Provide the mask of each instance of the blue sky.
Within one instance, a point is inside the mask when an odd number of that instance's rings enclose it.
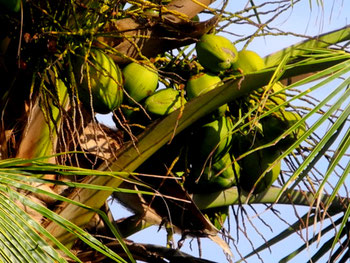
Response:
[[[340,28],[350,23],[350,2],[345,0],[325,0],[323,7],[318,6],[315,0],[304,0],[299,3],[295,4],[294,8],[288,11],[283,14],[270,25],[284,31],[313,36]],[[271,36],[263,38],[255,38],[247,49],[254,50],[263,57],[302,40],[302,38],[290,36],[283,36],[279,37]],[[164,229],[157,233],[157,227],[152,227],[129,238],[137,242],[152,243],[164,245],[166,241],[165,233]],[[262,253],[261,256],[265,261],[270,263],[277,262],[281,257],[285,255],[285,250],[293,247],[297,248],[300,244],[300,237],[294,237],[285,242],[282,246],[272,247],[272,254],[268,253]],[[217,262],[227,262],[225,256],[220,248],[210,240],[206,239],[201,239],[202,257]],[[267,212],[262,215],[268,224],[273,225],[273,233],[263,224],[256,219],[254,223],[262,234],[268,236],[278,233],[286,227],[276,216],[272,216],[270,212]],[[244,25],[233,25],[226,29],[239,35],[245,35],[249,34],[249,30],[255,29]],[[250,1],[244,0],[229,0],[229,5],[227,9],[231,11],[240,10]],[[198,256],[197,240],[191,241],[187,240],[183,251]],[[241,237],[239,241],[236,245],[243,255],[252,250],[250,244]],[[292,209],[286,209],[281,206],[277,208],[281,211],[282,218],[287,215],[289,222],[295,221],[296,217]],[[256,246],[265,242],[257,233],[253,236],[250,236]],[[307,260],[307,254],[302,254],[290,262],[303,262]],[[119,217],[125,216],[127,212],[120,213],[120,207],[114,207],[115,214]],[[231,226],[233,238],[236,239],[234,228],[234,220],[231,220]],[[213,3],[213,7],[220,7],[223,3],[220,1]],[[254,257],[246,261],[248,262],[259,262],[258,258]],[[235,37],[231,35],[227,34],[233,41],[235,41]],[[237,256],[237,253],[232,245],[232,252]],[[241,42],[236,46],[239,50],[242,46]],[[255,0],[256,6],[263,2]],[[317,247],[311,247],[310,250],[315,250]],[[253,215],[252,210],[248,208],[251,212],[249,214]],[[259,211],[263,208],[260,206]]]

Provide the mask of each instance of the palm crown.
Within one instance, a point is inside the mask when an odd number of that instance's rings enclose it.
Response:
[[[277,16],[293,7],[293,3],[282,1],[278,4],[261,3],[236,12],[226,9],[226,3],[219,9],[212,8],[209,1],[198,2],[174,0],[169,2],[137,1],[14,1],[0,1],[3,9],[0,13],[2,23],[0,72],[3,82],[1,90],[0,171],[1,260],[5,262],[37,261],[42,262],[66,261],[121,262],[140,260],[152,262],[179,261],[207,262],[203,259],[179,252],[173,246],[172,233],[181,233],[183,237],[209,238],[221,246],[229,257],[236,253],[230,247],[233,231],[227,231],[227,217],[235,224],[237,236],[244,236],[253,245],[252,253],[242,256],[243,261],[298,232],[301,237],[300,249],[287,252],[282,261],[287,261],[321,239],[323,246],[311,256],[311,261],[316,261],[326,255],[330,262],[348,260],[348,243],[347,222],[349,213],[346,180],[349,170],[349,82],[350,56],[348,52],[349,27],[345,27],[299,43],[262,58],[245,47],[256,38],[276,33],[269,25]],[[285,204],[296,213],[298,219],[258,248],[249,236],[247,223],[255,225],[247,210],[249,205],[255,214],[259,204],[281,222],[287,221],[275,211],[279,204]],[[164,247],[133,243],[124,239],[150,225],[162,225],[168,232],[169,242]],[[235,23],[255,27],[256,31],[247,37],[234,37],[234,42],[223,36],[226,28]],[[110,212],[109,196],[133,211],[133,216],[116,221]],[[112,115],[114,127],[108,127],[98,122],[97,113]],[[302,235],[312,226],[319,226],[312,237]],[[318,99],[318,92],[332,86],[324,98]],[[209,19],[200,22],[193,20],[198,14]],[[245,43],[241,51],[235,48],[239,43]],[[256,214],[257,220],[264,222],[263,216]],[[234,244],[240,254],[239,243]],[[263,236],[256,227],[253,231]]]

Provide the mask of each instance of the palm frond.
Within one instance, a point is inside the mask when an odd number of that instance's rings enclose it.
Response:
[[[324,48],[344,41],[349,40],[349,35],[350,27],[349,26],[342,28],[329,33],[326,33],[314,39],[304,41],[298,44],[289,47],[279,51],[266,57],[265,58],[265,62],[267,66],[274,66],[280,63],[286,56],[291,58],[296,57],[302,55],[306,53],[313,52],[313,50],[320,48]]]
[[[61,165],[57,165],[44,163],[37,160],[9,159],[1,162],[0,175],[0,187],[1,197],[6,201],[4,194],[7,195],[8,202],[16,201],[26,208],[35,211],[35,213],[44,217],[48,220],[53,221],[59,226],[82,240],[94,249],[117,262],[126,262],[125,260],[109,249],[89,233],[73,224],[31,198],[32,194],[43,195],[61,202],[74,203],[77,207],[81,206],[87,210],[91,210],[91,208],[78,202],[75,202],[61,195],[39,188],[33,184],[39,185],[44,184],[55,184],[55,180],[42,179],[39,177],[49,172],[56,173],[80,175],[86,175],[93,172],[91,170],[75,167],[69,167]],[[49,244],[44,243],[47,247],[46,251],[57,252],[52,246],[56,246],[64,252],[69,257],[79,262],[78,258],[72,254],[70,250],[49,233],[43,226],[31,219],[30,222],[35,226],[32,232],[37,231],[49,240]],[[99,215],[113,234],[125,251],[131,261],[133,260],[131,255],[124,243],[118,231],[106,215],[100,210],[93,209],[93,211]],[[76,183],[68,183],[60,182],[61,184],[71,187],[86,187],[91,189],[110,190],[116,190],[118,189],[104,188],[99,186],[87,185]],[[110,176],[110,173],[104,172],[100,172],[101,176]],[[21,211],[22,216],[28,219],[30,217],[23,211]],[[26,196],[17,191],[23,191],[30,194]],[[148,192],[143,191],[144,194],[152,194]],[[134,191],[124,191],[129,193]],[[44,242],[40,240],[36,242]],[[37,158],[40,160],[44,158]]]
[[[1,248],[0,256],[2,262],[26,262],[30,261],[35,262],[67,262],[56,250],[51,247],[44,238],[37,233],[40,233],[47,237],[50,236],[43,228],[22,210],[17,205],[9,196],[12,191],[8,187],[1,185],[0,203],[1,231],[0,229],[1,243]],[[59,246],[67,256],[79,262],[78,258],[63,246]]]

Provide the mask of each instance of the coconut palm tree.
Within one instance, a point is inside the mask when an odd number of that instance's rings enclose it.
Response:
[[[350,59],[348,44],[350,28],[346,27],[308,39],[263,58],[256,54],[239,52],[219,36],[224,34],[230,25],[235,24],[255,28],[249,36],[234,36],[234,43],[248,44],[258,37],[286,34],[269,26],[272,21],[302,1],[252,2],[240,11],[229,10],[225,1],[220,8],[210,7],[211,1],[87,1],[12,0],[1,2],[1,73],[0,186],[1,208],[0,257],[3,262],[133,262],[137,260],[148,262],[211,262],[182,252],[174,245],[173,234],[180,233],[182,237],[177,246],[186,238],[208,238],[220,245],[227,257],[247,261],[264,250],[296,233],[301,237],[300,248],[287,251],[282,261],[288,260],[315,243],[321,242],[322,246],[309,257],[312,262],[324,257],[332,261],[345,262],[348,258],[348,233],[349,199],[345,181],[349,172],[349,79]],[[276,210],[281,203],[296,213],[295,223],[288,223],[285,230],[267,239],[257,229],[247,210],[262,207],[282,224],[289,221]],[[127,237],[152,225],[165,227],[169,241],[163,246],[131,242]],[[189,97],[189,81],[205,75],[206,79],[192,86],[197,89],[209,82],[209,75],[220,80],[199,95]],[[118,220],[113,217],[110,199],[117,200],[133,212],[132,216]],[[239,242],[232,241],[234,235],[245,237],[252,246],[252,252],[241,256]],[[151,81],[151,76],[157,76],[161,87],[137,98]],[[107,127],[98,121],[97,114],[110,114],[114,127]],[[257,247],[248,229],[247,224],[267,242]],[[235,231],[224,225],[227,216],[235,222]],[[316,97],[320,90],[332,86],[324,98]],[[126,69],[132,62],[135,66],[128,74]],[[257,213],[256,218],[264,223],[263,216]],[[311,236],[307,233],[312,227],[316,229]],[[137,77],[147,74],[139,83]]]

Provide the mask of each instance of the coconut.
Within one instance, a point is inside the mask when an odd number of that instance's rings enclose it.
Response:
[[[121,105],[123,98],[123,79],[121,71],[119,68],[108,55],[97,49],[92,49],[87,60],[90,62],[85,63],[81,56],[77,59],[74,67],[75,77],[78,84],[78,95],[83,104],[91,108],[91,100],[95,112],[103,114],[106,114],[116,109]],[[88,77],[87,72],[89,72],[89,80]]]
[[[128,95],[132,97],[136,102],[140,102],[140,101],[154,93],[158,85],[158,74],[156,69],[147,67],[135,62],[131,62],[122,71],[124,78],[124,88]],[[133,104],[132,100],[128,99],[129,103]]]
[[[271,89],[272,91],[272,93],[276,93],[279,92],[279,93],[268,97],[268,99],[266,103],[266,107],[271,108],[275,107],[282,104],[286,102],[286,96],[285,92],[282,91],[283,89],[284,91],[285,87],[281,82],[277,82],[275,83],[274,83]],[[280,107],[283,108],[285,107]],[[280,92],[281,90],[282,92]]]
[[[209,191],[213,191],[222,190],[230,187],[237,184],[237,180],[240,176],[240,167],[238,163],[232,159],[232,157],[228,152],[224,157],[212,165],[208,164],[202,175],[201,172],[201,166],[193,170],[198,172],[194,177],[199,178],[198,183],[199,186],[204,189],[208,189]]]
[[[210,91],[211,90],[220,85],[224,83],[221,80],[218,76],[211,73],[203,73],[203,72],[193,76],[187,81],[186,86],[186,94],[188,99],[192,99]],[[211,116],[212,119],[215,119],[220,116],[223,116],[227,110],[228,105],[226,104],[220,106]]]
[[[210,159],[212,163],[216,163],[226,155],[230,149],[232,145],[232,138],[231,133],[233,125],[232,121],[229,117],[222,116],[218,118],[201,126],[196,130],[194,131],[193,136],[192,143],[191,147],[193,152],[193,159],[195,164],[203,165],[206,160]]]
[[[170,88],[165,88],[167,89],[162,89],[154,93],[150,96],[145,99],[144,105],[145,109],[149,112],[156,115],[166,115],[178,109],[187,102],[186,101],[181,95],[180,92],[174,89]]]
[[[250,50],[242,50],[238,52],[238,57],[237,61],[233,64],[233,69],[238,70],[240,70],[244,74],[248,74],[265,68],[265,64],[263,59],[255,52]]]
[[[220,78],[220,77],[211,73],[200,73],[193,76],[187,81],[186,86],[186,92],[188,99],[192,99],[201,95],[213,89],[223,83],[222,82]]]
[[[272,141],[282,134],[296,123],[301,119],[300,115],[294,112],[282,111],[283,112],[278,112],[266,117],[262,119],[264,138],[263,140],[266,142],[270,142]],[[283,151],[289,148],[293,144],[305,133],[306,129],[305,123],[302,123],[299,127],[287,136],[278,142],[276,146]]]
[[[256,183],[253,193],[259,193],[264,191],[268,189],[278,177],[280,173],[281,166],[281,162],[274,163],[280,154],[280,152],[274,148],[270,149],[267,148],[262,150],[256,151],[244,157],[240,162],[241,170],[241,174],[239,183],[242,189],[248,192],[252,190]],[[263,174],[271,165],[273,165],[270,171],[269,171],[261,178],[260,178]]]
[[[196,50],[199,63],[206,69],[213,72],[219,72],[231,68],[232,64],[237,60],[237,50],[233,44],[230,40],[222,36],[211,34],[204,34],[196,44]]]

